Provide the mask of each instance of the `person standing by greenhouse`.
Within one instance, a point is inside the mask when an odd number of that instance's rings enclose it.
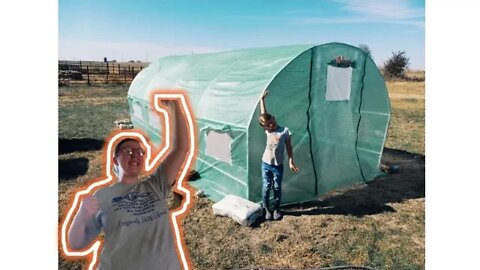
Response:
[[[278,125],[273,115],[267,113],[264,99],[268,95],[268,91],[265,91],[262,96],[260,103],[261,109],[261,113],[259,117],[259,124],[264,128],[266,136],[266,147],[262,157],[262,198],[266,221],[272,219],[272,214],[269,208],[270,190],[273,184],[274,205],[273,220],[280,220],[283,216],[280,210],[281,198],[281,187],[283,176],[283,164],[285,148],[286,148],[288,157],[289,167],[296,174],[299,170],[294,163],[291,139],[291,134],[288,128]]]

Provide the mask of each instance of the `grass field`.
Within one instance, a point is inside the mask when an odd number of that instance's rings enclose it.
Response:
[[[278,222],[258,222],[252,227],[242,227],[230,219],[214,216],[211,207],[213,203],[205,198],[197,198],[190,214],[184,221],[185,237],[195,269],[224,269],[254,267],[301,268],[315,268],[342,265],[370,266],[379,269],[424,269],[425,261],[425,170],[424,166],[425,110],[424,82],[387,81],[392,109],[392,116],[382,162],[401,165],[399,173],[375,180],[368,184],[351,187],[329,193],[315,202],[284,209],[285,218]],[[59,221],[73,191],[101,173],[101,149],[104,139],[115,127],[114,120],[129,118],[126,99],[128,86],[117,85],[98,87],[72,86],[59,88]],[[59,256],[59,269],[82,269],[84,261],[69,261]]]

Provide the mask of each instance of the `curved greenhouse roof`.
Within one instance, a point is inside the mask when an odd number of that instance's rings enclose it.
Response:
[[[154,62],[140,73],[133,81],[128,94],[148,101],[148,92],[144,89],[183,89],[189,93],[190,100],[195,109],[196,118],[209,119],[239,127],[248,127],[251,117],[261,95],[276,75],[296,57],[313,46],[309,45],[299,45],[295,46],[286,46],[271,48],[259,48],[238,50],[218,53],[164,57]],[[234,99],[226,98],[232,95],[236,95]]]
[[[357,183],[367,182],[382,174],[379,166],[390,118],[390,103],[384,80],[372,59],[358,48],[342,43],[330,43],[321,45],[304,45],[246,49],[217,53],[164,57],[154,62],[139,73],[130,86],[128,99],[133,125],[146,131],[155,143],[160,142],[158,117],[150,107],[149,94],[156,89],[181,89],[187,92],[196,117],[198,140],[198,155],[195,169],[200,173],[201,178],[191,183],[215,201],[230,193],[254,201],[260,201],[262,185],[261,173],[262,155],[265,145],[265,133],[258,123],[260,97],[266,89],[270,93],[265,100],[268,112],[273,114],[280,125],[288,127],[292,134],[292,142],[295,161],[301,172],[294,174],[286,169],[282,186],[282,203],[302,202],[313,199],[333,189]]]

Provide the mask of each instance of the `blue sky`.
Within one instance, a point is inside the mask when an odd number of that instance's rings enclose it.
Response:
[[[58,10],[59,14],[59,59],[76,60],[102,60],[106,56],[109,60],[126,61],[132,60],[151,61],[167,55],[200,53],[221,51],[244,48],[288,45],[293,44],[321,44],[331,42],[342,42],[357,46],[364,43],[371,49],[375,62],[380,66],[395,51],[404,50],[410,58],[410,69],[425,69],[425,0],[245,0],[177,0],[173,1],[127,0],[59,0]]]

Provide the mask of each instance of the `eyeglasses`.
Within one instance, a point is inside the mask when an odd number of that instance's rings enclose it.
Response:
[[[145,151],[143,149],[139,148],[137,148],[125,147],[121,149],[123,152],[129,154],[131,156],[135,155],[133,154],[143,157],[145,155]]]

